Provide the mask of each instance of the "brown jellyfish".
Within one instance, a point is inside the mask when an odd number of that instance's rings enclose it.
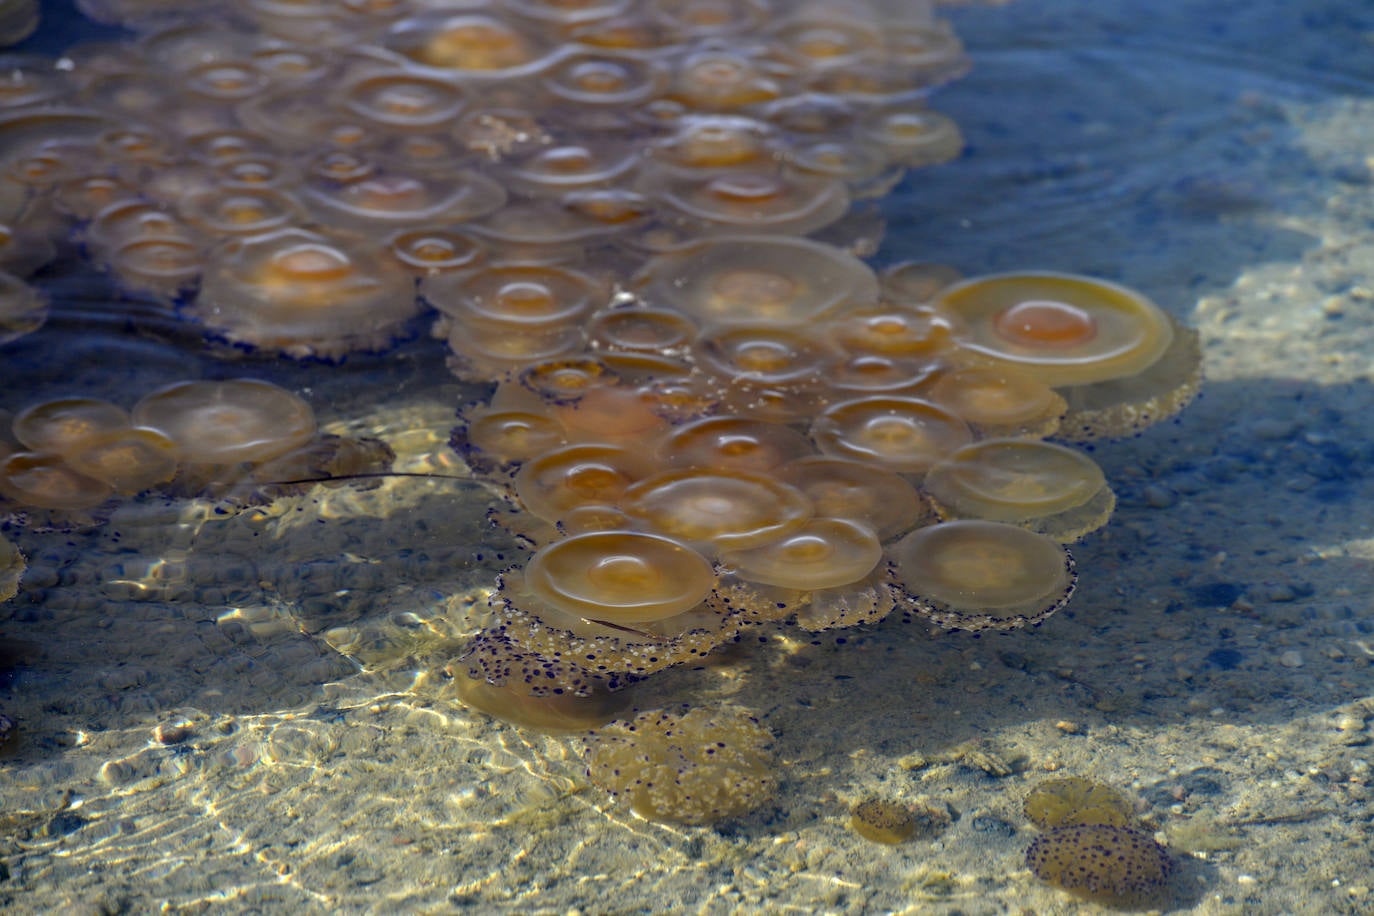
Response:
[[[383,257],[379,249],[366,244],[348,242],[301,230],[290,229],[224,244],[211,251],[198,293],[183,313],[231,341],[280,352],[295,357],[337,358],[355,350],[380,349],[400,335],[405,324],[419,311],[410,275]]]
[[[628,804],[634,813],[649,820],[696,826],[746,814],[766,803],[776,790],[776,764],[769,750],[773,735],[745,710],[734,706],[640,712],[634,719],[605,726],[588,739],[588,778]]]
[[[1061,777],[1044,780],[1033,788],[1024,800],[1023,809],[1027,818],[1041,830],[1050,830],[1067,826],[1101,825],[1128,827],[1136,821],[1130,800],[1115,789],[1082,777]]]
[[[844,401],[830,406],[813,421],[810,433],[819,450],[826,455],[862,461],[899,473],[922,472],[972,440],[972,435],[964,421],[951,412],[930,402],[915,398],[886,396],[873,396]]]
[[[937,524],[911,532],[892,548],[901,584],[917,614],[949,630],[1013,629],[1038,624],[1066,603],[1074,590],[1076,575],[1071,555],[1055,540],[1018,527],[994,522],[964,520]]]
[[[421,75],[399,68],[365,68],[348,76],[338,90],[337,104],[344,110],[361,118],[392,129],[421,130],[445,126],[455,120],[466,105],[464,90],[452,81]]]
[[[863,262],[831,246],[801,239],[760,236],[729,236],[715,238],[648,261],[637,278],[640,296],[651,305],[671,307],[704,324],[740,322],[798,324],[809,322],[840,307],[876,302],[879,293],[875,275]]]
[[[942,367],[918,389],[922,396],[954,412],[982,435],[990,437],[1046,437],[1057,433],[1067,408],[1065,400],[1048,385],[1031,374],[1013,367],[991,366],[952,366]]]
[[[1110,282],[1068,274],[1034,272],[992,275],[959,282],[941,291],[932,305],[953,314],[965,324],[961,347],[994,366],[1015,368],[1050,386],[1083,385],[1133,376],[1145,371],[1165,353],[1174,338],[1174,325],[1162,310],[1140,294]]]
[[[767,472],[788,461],[811,453],[810,444],[802,434],[783,424],[735,416],[713,416],[676,427],[658,444],[657,451],[664,464],[673,467],[702,467]]]
[[[524,463],[514,478],[515,492],[522,506],[533,515],[552,523],[557,523],[568,510],[587,505],[615,505],[630,485],[650,473],[653,465],[644,454],[611,445],[579,444],[548,451]]]
[[[763,474],[723,469],[687,468],[653,474],[625,488],[618,506],[647,529],[690,543],[712,545],[716,549],[741,549],[763,545],[800,528],[813,513],[811,504],[802,492]]]
[[[929,514],[917,490],[898,474],[859,461],[823,456],[809,456],[793,460],[777,468],[774,472],[778,480],[797,488],[812,502],[817,516],[852,520],[872,527],[884,542],[913,528]]]
[[[107,483],[117,494],[130,495],[173,480],[177,472],[179,449],[173,440],[159,431],[146,428],[128,427],[96,433],[81,439],[63,453],[66,461],[76,472]]]
[[[408,60],[416,67],[441,76],[488,82],[507,81],[540,73],[554,62],[561,52],[541,37],[492,16],[437,10],[401,20],[389,28],[383,39],[384,46]]]
[[[674,357],[683,355],[696,333],[696,327],[687,317],[672,309],[643,308],[612,308],[598,313],[591,318],[588,327],[589,344],[594,348],[615,352],[641,353]]]
[[[269,383],[248,378],[223,381],[199,381],[175,383],[146,395],[135,406],[131,414],[134,425],[155,429],[175,442],[182,460],[196,464],[217,465],[266,461],[306,444],[316,433],[316,422],[310,406],[297,395]]]
[[[560,198],[575,192],[627,184],[638,165],[638,155],[618,144],[608,142],[550,145],[509,160],[499,169],[499,176],[504,186],[511,191],[533,197],[542,196]]]
[[[851,584],[865,577],[874,570],[882,556],[882,546],[874,531],[863,523],[837,518],[811,518],[794,530],[769,543],[746,549],[722,550],[719,563],[734,574],[747,581],[799,590],[829,589]]]
[[[629,704],[629,693],[614,690],[624,685],[628,678],[607,678],[583,668],[570,660],[547,658],[523,650],[502,632],[481,632],[469,643],[463,654],[446,667],[459,699],[468,706],[514,725],[542,732],[584,732],[612,721]]]
[[[851,810],[850,827],[860,836],[872,842],[888,845],[897,845],[903,843],[915,833],[916,819],[912,810],[898,802],[870,795],[854,805]]]
[[[1068,544],[1103,526],[1109,519],[1116,501],[1099,466],[1083,453],[1068,447],[1035,440],[1017,439],[989,439],[960,448],[928,471],[922,485],[938,514],[944,519],[971,518],[1016,524]]]
[[[473,406],[460,412],[462,422],[454,430],[449,443],[474,472],[488,475],[515,467],[522,463],[567,444],[566,432],[557,419],[544,412],[525,410],[501,410],[484,406]]]
[[[878,110],[865,118],[859,130],[865,142],[876,146],[883,151],[891,162],[913,168],[935,165],[957,158],[963,148],[963,138],[956,123],[947,116],[919,107],[900,106]]]
[[[483,326],[509,334],[554,330],[581,320],[596,307],[603,305],[608,294],[603,285],[591,276],[565,268],[528,264],[492,264],[475,270],[428,277],[422,282],[421,291],[427,301],[441,312],[469,326]]]
[[[297,192],[303,204],[316,221],[337,231],[347,231],[368,235],[375,231],[431,225],[438,226],[465,222],[498,211],[506,201],[505,189],[492,179],[473,171],[457,170],[442,175],[408,174],[398,171],[381,171],[346,182],[319,180],[307,181]]]
[[[543,547],[532,556],[522,572],[524,588],[540,602],[570,617],[592,624],[595,633],[638,627],[677,616],[698,606],[710,593],[717,580],[708,559],[680,543],[657,535],[611,530],[576,535]],[[578,621],[568,628],[581,629]]]
[[[408,269],[423,277],[443,272],[469,269],[478,266],[486,252],[478,241],[459,231],[448,229],[418,229],[399,232],[390,239],[389,248],[393,257]]]
[[[731,169],[703,175],[682,175],[673,170],[647,168],[635,186],[636,190],[666,209],[670,217],[704,234],[767,233],[778,235],[805,235],[835,222],[845,214],[850,202],[847,188],[842,180],[827,175],[811,174],[775,166],[745,170]]]
[[[130,425],[129,413],[114,403],[96,398],[60,398],[33,404],[21,411],[12,421],[12,433],[17,440],[32,451],[54,453],[64,456],[78,449],[84,441],[101,434],[127,429]]]

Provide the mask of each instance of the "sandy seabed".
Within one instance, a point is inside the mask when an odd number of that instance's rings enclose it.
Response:
[[[1332,3],[1175,3],[1139,15],[1128,3],[1023,4],[954,13],[976,70],[938,99],[970,138],[964,159],[917,175],[885,205],[890,229],[881,258],[947,261],[970,273],[1029,266],[1098,274],[1142,289],[1202,331],[1209,385],[1181,420],[1093,451],[1121,500],[1113,524],[1076,548],[1082,583],[1070,606],[1037,630],[976,638],[898,622],[811,639],[798,631],[761,631],[708,666],[655,678],[635,700],[646,709],[688,697],[746,705],[775,733],[782,785],[772,806],[714,828],[671,828],[636,819],[586,782],[578,739],[531,735],[462,709],[438,674],[504,559],[480,523],[490,495],[460,480],[400,478],[371,491],[322,490],[272,511],[219,520],[194,505],[127,504],[105,529],[67,536],[19,534],[31,567],[0,628],[15,664],[0,699],[22,731],[0,764],[0,908],[13,913],[270,912],[1091,914],[1102,909],[1036,881],[1023,864],[1034,831],[1020,811],[1026,790],[1049,775],[1084,775],[1124,790],[1181,865],[1158,911],[1206,914],[1374,913],[1370,720],[1374,718],[1374,456],[1374,63],[1374,25]],[[444,442],[464,389],[418,344],[371,368],[311,382],[326,428],[380,434],[396,444],[404,470],[458,472]],[[951,816],[946,827],[894,848],[870,844],[847,828],[849,806],[867,794],[931,806]],[[56,354],[33,387],[82,365],[80,348],[57,339],[34,350]],[[90,385],[154,385],[178,368],[138,359],[138,376],[90,378]],[[1282,51],[1255,56],[1280,35]]]

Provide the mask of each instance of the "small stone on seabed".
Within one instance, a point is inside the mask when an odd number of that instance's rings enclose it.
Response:
[[[1280,665],[1289,668],[1298,668],[1303,666],[1304,662],[1302,654],[1295,650],[1289,650],[1284,652],[1280,655],[1278,660]]]

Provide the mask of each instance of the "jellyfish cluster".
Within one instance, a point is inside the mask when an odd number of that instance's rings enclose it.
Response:
[[[312,407],[296,394],[272,384],[252,379],[174,382],[144,395],[128,410],[111,401],[92,397],[59,398],[37,402],[19,412],[0,435],[0,514],[34,529],[86,527],[104,521],[120,499],[148,493],[176,497],[226,498],[240,506],[266,502],[301,489],[303,481],[363,474],[389,467],[394,455],[384,441],[319,433]]]
[[[505,502],[490,518],[531,548],[528,558],[501,574],[480,630],[446,668],[467,704],[537,729],[581,729],[610,720],[625,707],[623,688],[666,668],[701,660],[751,627],[792,623],[810,632],[875,623],[894,613],[952,630],[1012,629],[1040,623],[1070,598],[1077,570],[1066,546],[1107,523],[1116,500],[1100,469],[1075,443],[1133,434],[1182,410],[1200,386],[1198,337],[1141,294],[1101,279],[1035,271],[966,278],[947,266],[914,262],[871,267],[883,229],[878,203],[911,170],[931,168],[960,154],[960,131],[927,98],[969,65],[959,40],[925,0],[263,0],[188,4],[171,0],[78,0],[87,16],[133,30],[131,40],[73,46],[57,60],[5,53],[0,89],[0,346],[38,330],[50,308],[33,275],[57,257],[81,257],[106,274],[140,331],[203,340],[212,353],[335,363],[428,334],[454,374],[481,396],[460,406],[450,445]],[[86,512],[138,493],[217,496],[231,480],[274,494],[293,481],[386,470],[391,456],[384,443],[320,435],[305,400],[263,382],[184,382],[145,395],[131,409],[89,398],[25,406],[0,444],[0,507],[12,518]],[[637,808],[693,824],[740,806],[711,796],[681,810],[662,774],[628,789]],[[595,759],[643,766],[644,753],[607,737]],[[765,764],[750,762],[748,799],[766,796]]]

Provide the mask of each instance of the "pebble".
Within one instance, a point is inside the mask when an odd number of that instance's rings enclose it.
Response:
[[[1289,668],[1298,668],[1304,666],[1304,659],[1301,653],[1296,650],[1287,650],[1280,655],[1278,660],[1280,665]]]

